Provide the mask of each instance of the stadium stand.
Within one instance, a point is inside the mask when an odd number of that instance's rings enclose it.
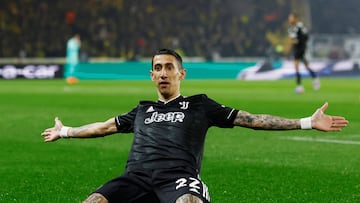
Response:
[[[80,33],[82,38],[82,51],[91,56],[103,57],[122,57],[130,60],[138,56],[150,56],[158,47],[168,47],[184,51],[186,56],[196,56],[209,57],[217,53],[223,56],[264,56],[269,45],[265,37],[266,30],[282,30],[290,5],[285,1],[278,0],[274,2],[262,1],[256,4],[250,1],[222,0],[196,0],[189,2],[185,1],[145,0],[134,0],[130,1],[120,0],[61,1],[29,0],[25,1],[15,0],[3,0],[0,7],[1,25],[1,42],[0,57],[15,57],[19,56],[36,57],[59,57],[64,56],[66,40],[74,32]]]
[[[292,1],[279,0],[273,1],[204,0],[182,1],[150,0],[102,0],[76,1],[66,0],[60,1],[36,0],[2,0],[0,7],[0,57],[63,57],[65,53],[66,40],[75,32],[80,33],[82,38],[82,52],[84,57],[119,57],[129,60],[149,56],[160,47],[166,47],[182,51],[184,55],[192,57],[197,56],[211,59],[219,55],[224,57],[255,56],[265,56],[272,45],[266,35],[270,33],[282,33],[286,32],[287,15],[292,8]],[[360,1],[349,1],[343,2],[339,5],[336,0],[320,0],[316,1],[308,1],[311,10],[312,32],[319,33],[359,32],[360,28],[353,15],[360,6]]]

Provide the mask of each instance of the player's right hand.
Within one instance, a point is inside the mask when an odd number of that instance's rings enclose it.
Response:
[[[55,119],[55,123],[54,127],[50,128],[44,130],[41,134],[44,138],[44,142],[50,142],[58,140],[60,137],[60,131],[63,126],[63,125],[60,119],[59,120],[57,116]]]

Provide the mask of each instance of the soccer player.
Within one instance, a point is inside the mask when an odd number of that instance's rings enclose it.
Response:
[[[77,79],[74,74],[77,68],[79,61],[79,52],[81,45],[80,35],[79,34],[75,34],[67,41],[66,54],[66,70],[65,75],[67,83],[72,84],[76,83],[77,81]]]
[[[290,26],[288,30],[289,36],[290,37],[293,48],[294,63],[296,74],[296,82],[297,86],[295,90],[296,93],[303,93],[304,91],[304,87],[302,86],[301,75],[299,71],[299,65],[301,61],[304,63],[305,67],[308,71],[313,79],[313,86],[314,90],[319,90],[320,88],[320,81],[318,77],[314,71],[310,68],[308,60],[305,58],[306,48],[308,37],[308,32],[306,28],[303,23],[299,20],[297,14],[293,13],[289,14],[288,19]]]
[[[63,138],[84,138],[101,137],[116,133],[127,133],[131,132],[135,135],[124,173],[95,190],[84,202],[130,202],[173,203],[209,203],[210,199],[207,186],[199,177],[203,155],[205,135],[208,129],[213,126],[224,128],[231,128],[235,126],[240,126],[254,129],[277,130],[314,129],[322,131],[339,131],[349,123],[345,118],[338,116],[331,116],[324,113],[328,106],[327,102],[310,117],[299,119],[291,119],[262,114],[252,114],[245,111],[224,106],[209,98],[204,94],[189,96],[183,96],[180,92],[180,83],[185,78],[186,72],[182,65],[182,57],[172,50],[162,49],[155,53],[152,59],[151,78],[157,87],[158,101],[140,101],[138,105],[126,114],[119,115],[102,122],[97,122],[77,127],[64,126],[59,119],[55,117],[55,126],[41,132],[45,142],[51,142]]]

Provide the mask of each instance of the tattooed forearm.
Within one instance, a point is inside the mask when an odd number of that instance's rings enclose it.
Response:
[[[260,114],[251,114],[247,112],[243,111],[239,111],[234,122],[235,125],[254,129],[271,130],[285,130],[300,129],[300,120],[298,119],[289,119],[270,115]]]

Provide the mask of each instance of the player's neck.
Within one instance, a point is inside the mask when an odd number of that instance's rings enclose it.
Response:
[[[180,93],[172,97],[167,98],[161,97],[160,96],[158,100],[164,103],[168,103],[176,99],[182,95]]]

